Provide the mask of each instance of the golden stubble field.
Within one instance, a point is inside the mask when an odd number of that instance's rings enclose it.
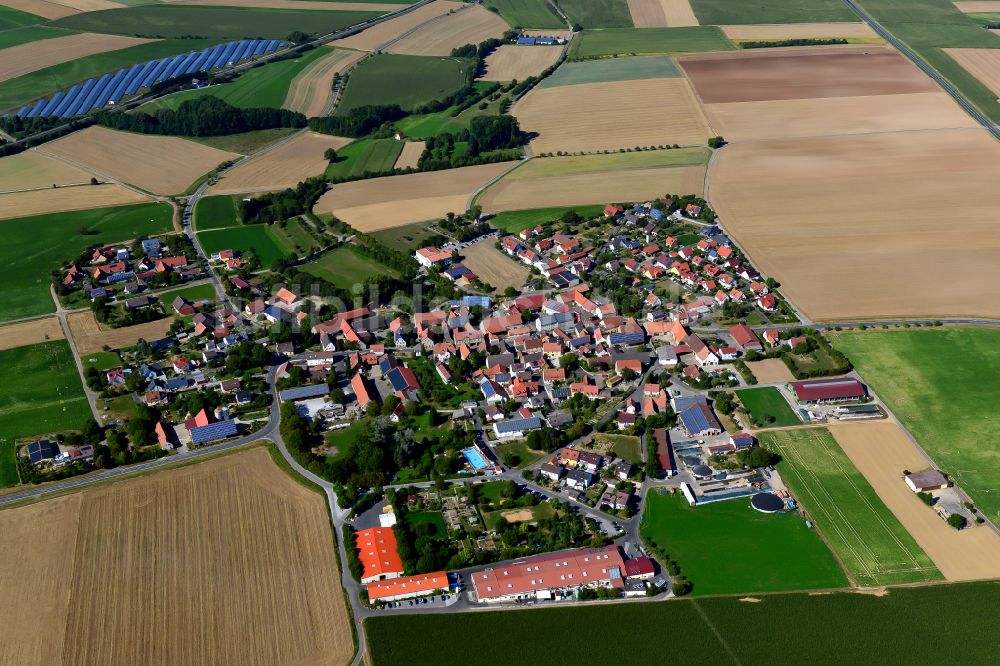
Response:
[[[534,88],[512,107],[511,113],[519,119],[522,130],[539,133],[530,143],[536,153],[564,151],[569,152],[586,152],[643,146],[676,144],[685,145],[703,144],[712,133],[687,80],[675,77],[627,81],[592,83],[550,88]]]
[[[118,349],[134,345],[141,339],[149,341],[161,338],[167,335],[174,318],[170,316],[158,320],[121,328],[105,328],[100,326],[91,310],[67,314],[67,322],[79,354],[85,355],[101,351],[106,345],[113,349]]]
[[[690,5],[689,0],[627,0],[628,8],[635,28],[668,27],[679,27],[698,26],[699,22]]]
[[[404,169],[408,167],[416,168],[420,157],[425,149],[426,141],[408,141],[403,144],[402,150],[395,163],[394,167],[398,169]]]
[[[197,179],[226,161],[239,158],[238,154],[221,150],[176,137],[145,135],[116,131],[97,126],[93,126],[46,144],[38,152],[64,159],[83,168],[159,195],[181,194]]]
[[[945,52],[962,67],[996,94],[1000,96],[1000,50],[977,48],[944,48]]]
[[[795,381],[793,376],[783,361],[779,359],[766,359],[747,363],[747,365],[756,378],[759,384],[785,383]]]
[[[495,13],[478,5],[474,5],[434,20],[418,28],[389,47],[386,52],[399,54],[429,56],[449,56],[453,49],[468,44],[477,44],[488,39],[499,37],[510,28],[507,23]]]
[[[522,263],[511,258],[496,248],[493,240],[489,239],[470,245],[461,251],[464,258],[462,263],[470,269],[484,282],[501,291],[509,287],[519,288],[523,286],[530,275],[529,269]]]
[[[0,658],[2,664],[343,664],[351,660],[353,641],[333,548],[333,538],[324,499],[295,482],[274,465],[265,449],[259,448],[191,466],[92,489],[25,507],[0,511],[0,565],[4,570],[5,603],[0,606],[0,617],[10,634]]]
[[[0,350],[4,350],[53,340],[64,339],[64,334],[58,319],[54,316],[49,316],[0,326]]]
[[[32,149],[21,153],[3,158],[0,162],[0,193],[43,188],[50,188],[54,185],[70,185],[89,184],[93,175],[57,159],[45,156]]]
[[[83,12],[87,12],[121,8],[126,5],[106,0],[60,0],[60,2],[50,2],[46,0],[4,0],[3,5],[14,9],[50,19],[57,19]]]
[[[351,139],[310,132],[304,132],[275,148],[238,166],[225,174],[218,182],[207,190],[207,194],[231,194],[273,191],[293,187],[310,177],[321,175],[329,164],[323,156],[327,148],[339,149],[351,142]]]
[[[496,81],[510,81],[514,79],[521,81],[531,76],[536,76],[556,62],[562,50],[562,46],[522,46],[507,44],[499,47],[487,57],[485,62],[486,72],[479,80]]]
[[[102,184],[52,188],[0,194],[0,219],[8,219],[41,214],[88,209],[146,202],[150,201],[148,197],[116,184]]]
[[[292,80],[282,108],[298,111],[310,118],[321,115],[332,96],[332,87],[334,76],[348,68],[363,56],[362,52],[337,49],[327,55],[312,63]]]
[[[0,82],[5,81],[35,71],[91,55],[130,47],[157,40],[120,36],[89,33],[71,35],[36,41],[0,50]]]
[[[333,46],[369,51],[377,48],[403,35],[433,18],[441,16],[462,7],[461,3],[448,0],[434,0],[436,1],[400,16],[379,23],[356,34],[332,43]]]

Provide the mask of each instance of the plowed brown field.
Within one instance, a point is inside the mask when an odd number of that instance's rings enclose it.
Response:
[[[486,73],[480,77],[482,80],[497,81],[523,80],[530,76],[536,76],[556,62],[562,50],[561,46],[530,46],[502,45],[486,58]]]
[[[377,24],[359,33],[332,43],[333,46],[369,51],[377,48],[392,40],[396,39],[430,19],[446,14],[461,7],[461,3],[448,0],[436,0],[436,1],[400,16]]]
[[[36,41],[0,50],[0,81],[4,81],[51,66],[95,54],[122,49],[157,40],[89,33],[78,34]]]
[[[161,338],[167,335],[174,318],[169,316],[159,320],[122,328],[101,328],[90,310],[67,315],[67,321],[79,355],[85,355],[101,351],[106,344],[112,349],[119,349],[134,345],[141,339],[149,341]]]
[[[698,26],[699,22],[692,9],[688,0],[627,0],[628,6],[634,26],[638,28],[665,27],[677,27]]]
[[[536,153],[563,151],[578,152],[609,150],[639,146],[679,144],[684,145],[703,144],[712,133],[687,81],[682,78],[653,79],[585,84],[551,88],[535,88],[514,105],[511,112],[519,119],[522,129],[540,134],[530,144]]]
[[[0,160],[0,193],[42,188],[50,188],[53,184],[61,186],[65,185],[88,184],[93,175],[60,160],[42,155],[35,151],[29,150],[16,155],[6,157]]]
[[[207,190],[207,194],[230,194],[273,191],[293,187],[305,179],[322,174],[328,163],[323,156],[327,148],[339,149],[351,142],[350,139],[310,132],[306,132],[270,151],[243,163],[227,173],[214,185]]]
[[[966,48],[945,48],[944,51],[960,65],[997,95],[1000,95],[1000,50],[992,49]]]
[[[7,219],[49,213],[87,209],[145,202],[150,201],[147,197],[116,184],[104,184],[94,186],[88,185],[0,194],[0,219]]]
[[[488,39],[499,37],[510,28],[508,24],[496,14],[478,5],[475,5],[449,15],[436,19],[422,26],[389,47],[387,51],[391,53],[427,56],[449,56],[454,48],[469,44],[477,44]]]
[[[64,339],[64,334],[58,319],[53,316],[0,326],[0,350],[4,350],[27,345],[39,343],[50,340]]]
[[[398,157],[394,166],[398,169],[404,169],[408,167],[416,168],[420,157],[425,149],[425,141],[411,141],[405,143],[399,156]]]
[[[309,117],[321,116],[332,96],[332,84],[335,75],[344,71],[363,56],[362,52],[338,49],[312,63],[292,80],[282,108],[300,112]]]
[[[495,248],[493,240],[485,240],[471,245],[461,251],[464,258],[463,263],[479,277],[481,281],[491,285],[499,291],[503,291],[508,287],[520,288],[524,285],[530,274],[529,269],[522,263],[513,259]]]

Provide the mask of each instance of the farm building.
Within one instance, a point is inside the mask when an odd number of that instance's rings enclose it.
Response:
[[[450,262],[452,257],[451,252],[440,249],[436,247],[426,247],[416,250],[414,256],[418,263],[425,268],[430,268],[436,265]]]
[[[948,487],[948,479],[938,471],[934,470],[928,470],[920,472],[908,474],[903,478],[908,487],[915,492],[924,492],[932,490],[944,489]]]
[[[330,389],[328,385],[324,383],[322,384],[316,384],[293,388],[284,390],[279,393],[279,399],[282,401],[294,401],[305,400],[325,396],[330,393]]]
[[[366,584],[373,582],[398,578],[403,572],[403,567],[398,552],[396,538],[392,528],[367,528],[356,533],[356,545],[363,568],[361,583]]]
[[[433,573],[421,574],[410,576],[404,576],[382,581],[373,581],[367,585],[368,597],[372,601],[392,602],[421,596],[439,591],[447,590],[449,586],[447,572],[441,571]]]
[[[219,422],[210,424],[190,429],[192,444],[197,445],[228,438],[233,437],[239,434],[239,430],[237,424],[233,421],[221,421]]]
[[[535,556],[516,561],[508,565],[491,568],[472,574],[473,587],[478,601],[486,603],[506,602],[533,599],[571,598],[579,588],[590,587],[611,586],[614,580],[622,580],[625,576],[625,561],[620,550],[615,545],[599,549],[585,549]]]
[[[663,428],[653,430],[654,439],[656,442],[656,454],[665,475],[669,477],[675,475],[677,471],[672,448],[667,429]]]
[[[496,436],[501,439],[516,438],[524,437],[526,432],[542,428],[542,420],[538,417],[529,417],[525,418],[510,419],[503,421],[497,422],[493,425]]]
[[[702,437],[720,434],[722,430],[721,424],[706,402],[696,402],[679,413],[681,423],[688,436],[695,437]]]
[[[789,385],[799,403],[821,403],[838,402],[863,399],[866,395],[866,388],[859,380],[848,378],[843,379],[811,380],[793,382]]]
[[[751,328],[745,324],[740,324],[730,328],[729,331],[737,345],[744,349],[749,350],[751,349],[761,351],[763,347],[755,332]]]

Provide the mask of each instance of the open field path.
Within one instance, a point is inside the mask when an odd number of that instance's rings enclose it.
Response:
[[[83,390],[87,398],[93,417],[98,424],[103,425],[97,405],[97,395],[88,385],[86,381],[83,364],[66,317],[68,311],[64,309],[57,296],[54,286],[50,284],[50,294],[56,306],[55,316],[57,317],[64,336],[69,345],[76,366]]]

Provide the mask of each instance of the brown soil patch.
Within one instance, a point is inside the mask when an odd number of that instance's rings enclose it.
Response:
[[[902,56],[888,47],[867,45],[846,45],[834,47],[788,48],[683,56],[677,60],[691,79],[703,103],[737,102],[934,92],[940,91],[933,82]]]
[[[469,44],[477,44],[488,39],[499,37],[510,28],[507,23],[495,13],[488,10],[479,5],[475,5],[429,22],[386,49],[391,53],[427,56],[449,56],[454,48]]]
[[[65,339],[58,317],[52,316],[0,326],[0,350],[4,350],[44,342],[50,340]]]
[[[49,19],[57,19],[83,12],[120,8],[126,5],[106,0],[60,0],[60,2],[49,2],[45,0],[4,0],[2,4],[8,7],[40,16]]]
[[[134,134],[94,126],[46,144],[39,152],[62,158],[83,168],[161,195],[180,194],[201,176],[217,167],[220,163],[241,157],[235,153],[220,150],[191,141],[175,137]]]
[[[462,3],[446,0],[436,0],[436,1],[400,16],[379,23],[361,32],[333,43],[337,46],[368,51],[373,50],[392,40],[396,39],[425,22],[461,7]]]
[[[150,200],[147,197],[116,184],[90,185],[44,189],[12,193],[0,194],[0,219],[6,219],[57,212],[78,210],[146,202]]]
[[[597,83],[550,88],[535,88],[513,106],[512,112],[519,120],[523,130],[540,134],[530,144],[536,153],[564,151],[571,152],[588,152],[641,146],[678,144],[683,145],[703,144],[712,133],[687,81],[682,78],[661,78],[641,80]]]
[[[411,141],[404,143],[402,150],[395,163],[394,167],[398,169],[404,169],[408,167],[416,168],[418,165],[418,161],[425,149],[425,141]]]
[[[475,273],[482,281],[492,286],[501,292],[508,287],[520,288],[524,285],[530,275],[530,271],[524,264],[513,259],[496,249],[493,240],[485,240],[469,246],[461,251],[464,258],[462,263]]]
[[[334,185],[319,200],[314,208],[317,213],[332,213],[359,231],[366,232],[397,227],[442,217],[449,212],[464,212],[468,207],[468,200],[475,191],[511,166],[511,161],[448,170],[377,178]]]
[[[170,4],[206,6],[244,7],[282,9],[307,10],[383,12],[388,13],[401,10],[405,5],[385,3],[341,2],[330,2],[306,0],[164,0]]]
[[[29,150],[0,160],[0,193],[42,188],[50,188],[54,185],[70,185],[89,184],[92,174],[60,161]]]
[[[764,384],[785,383],[794,381],[794,378],[783,361],[779,359],[766,359],[760,361],[748,362],[747,365],[757,380],[759,384]]]
[[[351,139],[309,132],[305,132],[272,150],[250,160],[227,172],[217,183],[208,189],[207,194],[230,194],[271,191],[294,187],[303,180],[323,173],[328,163],[323,154],[327,148],[339,149],[351,142]]]
[[[710,198],[728,230],[764,273],[782,282],[782,291],[811,318],[823,320],[863,317],[916,316],[1000,316],[1000,266],[995,259],[1000,246],[1000,229],[991,221],[1000,204],[1000,191],[995,186],[995,175],[1000,168],[1000,147],[979,129],[906,132],[814,139],[735,143],[718,153],[711,172]],[[941,264],[941,245],[956,237],[977,239],[962,250],[962,260]],[[941,210],[941,201],[949,202],[947,213]]]
[[[902,481],[901,474],[904,469],[925,469],[928,463],[907,436],[894,422],[839,424],[828,427],[838,443],[887,506],[900,521],[947,579],[953,581],[998,578],[1000,574],[1000,536],[985,526],[958,531],[952,528],[930,507],[924,505]]]
[[[1000,12],[1000,1],[992,0],[971,0],[967,1],[959,1],[953,2],[954,6],[960,11],[964,13],[985,13]]]
[[[878,36],[866,23],[812,23],[790,24],[766,24],[721,26],[722,31],[728,38],[736,40],[772,40],[818,38],[874,38]]]
[[[558,59],[562,50],[562,46],[530,46],[502,45],[486,58],[486,73],[479,79],[493,81],[509,81],[515,79],[521,81],[531,76],[536,76],[555,63]]]
[[[159,320],[122,328],[103,328],[96,320],[92,311],[67,314],[67,322],[78,352],[82,356],[101,351],[106,344],[112,349],[120,349],[134,345],[141,339],[149,341],[165,337],[168,333],[174,318],[169,316]]]
[[[4,81],[51,66],[95,54],[122,49],[157,40],[89,33],[78,34],[36,41],[0,50],[0,81]]]
[[[534,516],[531,510],[527,509],[519,509],[517,510],[509,510],[501,513],[502,517],[509,523],[524,522],[530,521],[534,519]]]
[[[703,106],[713,128],[728,140],[733,141],[825,136],[839,134],[865,134],[879,132],[945,128],[971,128],[979,126],[944,92],[932,92],[894,95],[884,95],[709,104]]]
[[[688,0],[627,0],[628,6],[635,28],[699,26],[699,22],[692,9]]]
[[[315,61],[297,75],[292,81],[282,107],[302,113],[308,117],[313,117],[321,115],[332,98],[332,84],[335,75],[344,71],[363,56],[362,52],[335,49],[329,54]]]
[[[7,584],[1,616],[18,637],[0,658],[5,663],[197,664],[220,663],[320,664],[348,662],[354,649],[324,499],[296,483],[273,464],[266,450],[260,448],[190,466],[87,490],[71,496],[0,512],[5,538],[0,546]]]
[[[944,51],[961,66],[996,94],[1000,96],[1000,50],[992,49],[966,48],[945,48]],[[1000,8],[1000,2],[996,3]]]

